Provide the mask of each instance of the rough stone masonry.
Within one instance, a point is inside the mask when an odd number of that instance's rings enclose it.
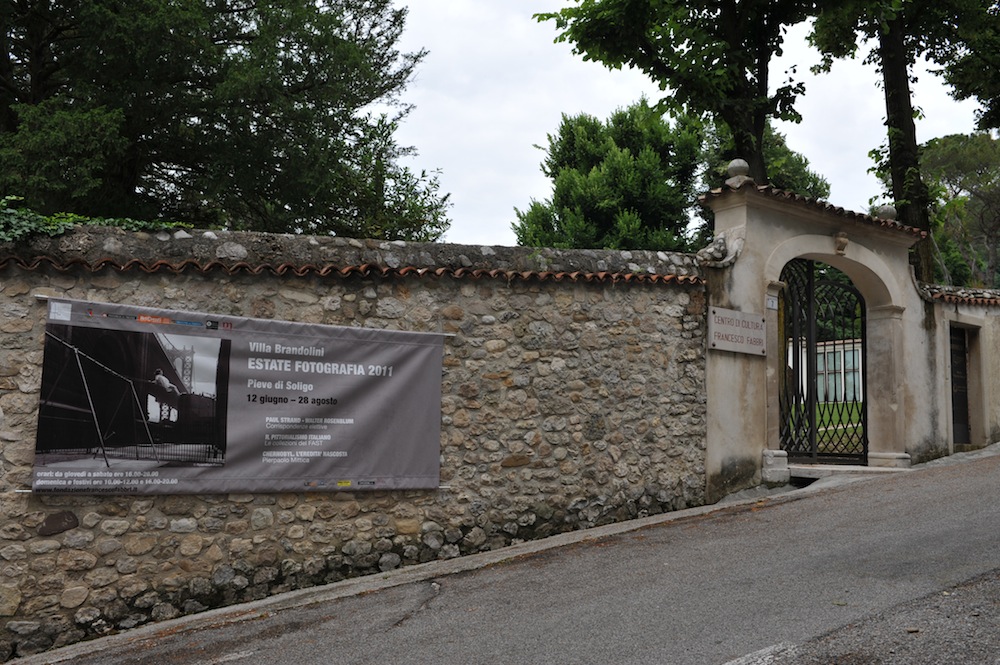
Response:
[[[21,656],[149,622],[396,567],[503,547],[522,540],[702,504],[705,484],[705,296],[694,257],[660,252],[567,251],[365,241],[298,236],[193,231],[154,235],[88,227],[60,237],[0,248],[0,658]],[[441,401],[441,488],[436,491],[146,496],[32,495],[29,489],[38,405],[46,308],[37,295],[329,324],[447,333]]]

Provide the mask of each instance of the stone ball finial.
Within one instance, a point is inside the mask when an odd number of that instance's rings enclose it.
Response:
[[[727,170],[729,176],[724,184],[734,190],[738,190],[747,184],[755,184],[753,180],[749,175],[750,171],[749,165],[745,160],[737,158],[731,161]]]
[[[738,158],[731,161],[728,166],[727,172],[730,178],[741,176],[748,176],[750,172],[750,168],[748,162],[742,159]]]
[[[876,210],[876,215],[878,218],[890,220],[895,220],[897,216],[897,211],[895,207],[885,203]]]

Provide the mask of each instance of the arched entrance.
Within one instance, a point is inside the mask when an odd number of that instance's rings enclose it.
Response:
[[[868,463],[868,439],[865,370],[867,366],[866,347],[866,310],[864,298],[843,273],[825,263],[799,258],[788,262],[780,274],[784,287],[778,312],[781,356],[786,368],[780,378],[780,447],[787,453],[789,461],[864,464]]]
[[[759,185],[733,174],[724,187],[709,193],[703,201],[715,212],[715,250],[702,253],[709,306],[764,318],[767,353],[750,354],[707,349],[706,497],[711,500],[758,482],[777,484],[788,481],[790,473],[826,473],[823,462],[850,462],[884,468],[909,467],[912,452],[919,454],[933,446],[937,420],[932,405],[934,366],[938,359],[937,341],[928,331],[928,307],[914,283],[908,260],[908,250],[924,233],[886,218],[851,212]],[[819,284],[834,272],[810,270],[813,287],[795,287],[795,270],[815,263],[832,266],[851,279],[830,279],[845,288]],[[834,309],[840,332],[821,327],[816,310]],[[799,294],[798,319],[791,317],[796,307],[784,298]],[[814,318],[818,324],[809,345],[809,327]],[[787,465],[797,457],[812,464]]]

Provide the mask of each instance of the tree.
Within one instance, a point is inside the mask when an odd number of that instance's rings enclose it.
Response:
[[[936,247],[935,258],[941,277],[948,284],[1000,287],[1000,141],[981,131],[970,135],[951,135],[932,140],[922,146],[922,170],[935,195],[932,211],[933,233]]]
[[[576,248],[640,249],[690,251],[704,246],[710,233],[705,225],[693,229],[692,215],[696,210],[707,224],[706,208],[697,205],[697,193],[725,178],[725,168],[736,152],[729,128],[706,125],[683,115],[672,124],[643,100],[627,108],[618,110],[606,122],[589,115],[564,116],[556,134],[548,136],[548,146],[541,171],[554,182],[552,198],[542,202],[533,200],[526,211],[515,210],[518,220],[513,226],[520,245]],[[783,136],[767,127],[762,151],[773,173],[776,186],[820,199],[830,194],[828,182],[808,169],[808,161],[787,147]]]
[[[397,47],[407,13],[388,0],[304,0],[212,3],[175,0],[0,0],[3,48],[0,52],[0,190],[24,196],[27,204],[45,213],[67,208],[91,216],[159,217],[265,231],[296,231],[424,240],[438,238],[447,227],[447,196],[439,195],[437,178],[402,167],[398,159],[413,152],[392,140],[397,121],[409,110],[398,99],[426,52],[400,53]]]
[[[543,173],[553,181],[553,198],[544,202],[532,201],[526,211],[515,211],[519,221],[512,226],[521,245],[578,248],[687,250],[688,210],[694,200],[700,164],[700,128],[696,122],[680,121],[673,126],[664,121],[661,115],[643,100],[625,109],[618,110],[605,122],[586,114],[564,116],[556,134],[548,136],[548,148],[542,166]]]
[[[885,165],[901,222],[919,229],[930,231],[930,193],[921,175],[910,84],[911,69],[919,57],[927,56],[938,62],[948,62],[977,29],[977,19],[982,16],[986,5],[979,0],[880,0],[876,2],[861,0],[830,0],[823,3],[810,38],[826,56],[824,66],[828,68],[833,57],[854,57],[860,38],[875,40],[877,45],[868,60],[880,70],[886,108],[888,159]],[[917,244],[914,258],[918,279],[930,279],[932,274],[932,250],[928,241]]]
[[[810,169],[808,159],[788,146],[784,135],[776,131],[768,122],[763,139],[763,156],[770,175],[770,183],[773,187],[815,199],[826,199],[830,194],[830,184],[824,177]],[[703,188],[708,189],[721,186],[727,177],[728,163],[741,156],[726,125],[707,127],[706,134],[705,161],[708,168]]]
[[[1000,5],[994,4],[986,10],[977,12],[974,29],[967,31],[963,47],[949,52],[937,60],[945,67],[943,72],[946,80],[953,88],[954,95],[959,99],[976,98],[982,105],[977,124],[979,129],[1000,128]]]
[[[707,117],[730,128],[738,153],[750,164],[751,174],[759,184],[769,181],[762,149],[768,118],[800,120],[792,104],[804,87],[790,79],[771,90],[770,63],[773,56],[780,55],[783,30],[808,18],[815,3],[798,0],[746,0],[734,2],[664,0],[656,3],[645,0],[578,0],[577,5],[552,13],[537,14],[538,20],[554,20],[560,32],[557,41],[569,41],[585,59],[599,61],[611,68],[634,67],[642,71],[669,93],[662,103],[674,110]]]

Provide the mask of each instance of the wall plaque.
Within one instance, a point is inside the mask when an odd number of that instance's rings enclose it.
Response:
[[[758,313],[749,313],[715,307],[710,307],[708,321],[708,349],[726,351],[762,356],[766,356],[765,317]]]

